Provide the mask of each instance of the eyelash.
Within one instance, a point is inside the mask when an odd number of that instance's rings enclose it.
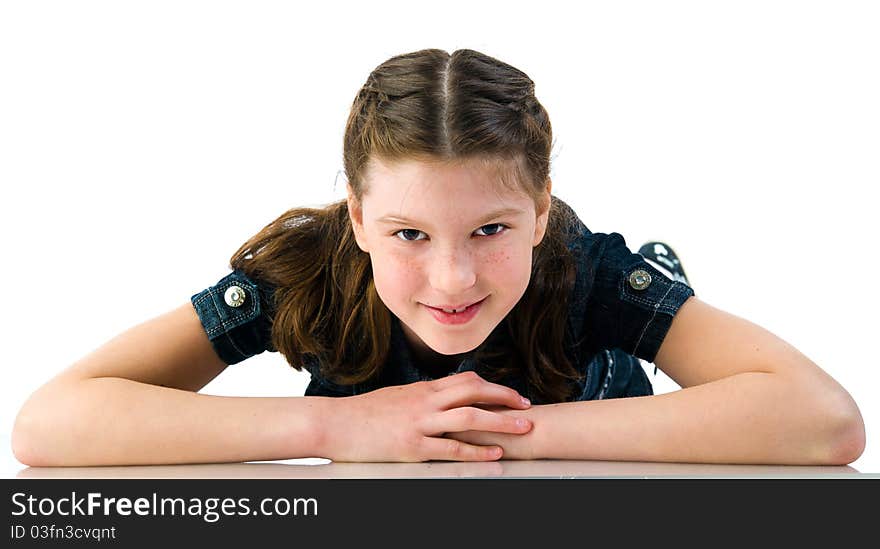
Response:
[[[507,232],[510,228],[508,225],[501,223],[493,223],[484,225],[477,230],[479,230],[485,227],[490,226],[498,226],[504,229],[493,234],[482,236],[485,238],[490,238],[499,236]],[[390,235],[396,237],[400,233],[404,231],[416,231],[420,233],[425,234],[422,232],[415,229],[401,229],[395,232]],[[403,242],[417,242],[425,239],[412,240],[408,240],[401,238],[397,238]]]

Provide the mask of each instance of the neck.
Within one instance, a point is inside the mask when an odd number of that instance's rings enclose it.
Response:
[[[401,323],[402,328],[414,362],[419,369],[429,372],[445,373],[456,368],[464,359],[470,356],[472,352],[463,353],[452,355],[444,355],[435,351],[428,346],[414,333],[406,326]]]
[[[428,348],[423,349],[413,349],[414,359],[418,366],[429,371],[448,371],[456,368],[470,353],[465,353],[453,355],[444,355],[436,352]]]

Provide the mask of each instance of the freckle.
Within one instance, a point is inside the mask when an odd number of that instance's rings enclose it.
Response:
[[[488,262],[498,264],[503,263],[510,260],[510,256],[505,252],[496,252],[489,255],[487,259]]]

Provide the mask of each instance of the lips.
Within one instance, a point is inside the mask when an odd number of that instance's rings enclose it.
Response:
[[[451,327],[462,326],[466,325],[476,317],[481,309],[483,304],[487,298],[474,303],[460,312],[454,313],[447,313],[441,309],[425,305],[434,319],[440,323]]]
[[[470,304],[465,304],[454,306],[447,305],[435,306],[427,306],[433,309],[440,310],[446,309],[447,310],[453,310],[461,312],[464,309],[472,306],[482,302],[485,298],[475,302],[471,302]]]

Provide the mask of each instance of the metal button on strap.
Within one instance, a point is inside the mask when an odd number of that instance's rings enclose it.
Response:
[[[645,290],[651,283],[652,279],[650,274],[646,271],[642,269],[638,269],[629,274],[629,283],[632,288],[638,290]]]
[[[245,300],[246,296],[244,289],[236,285],[232,285],[225,292],[224,297],[226,304],[232,307],[238,307],[242,305]]]

